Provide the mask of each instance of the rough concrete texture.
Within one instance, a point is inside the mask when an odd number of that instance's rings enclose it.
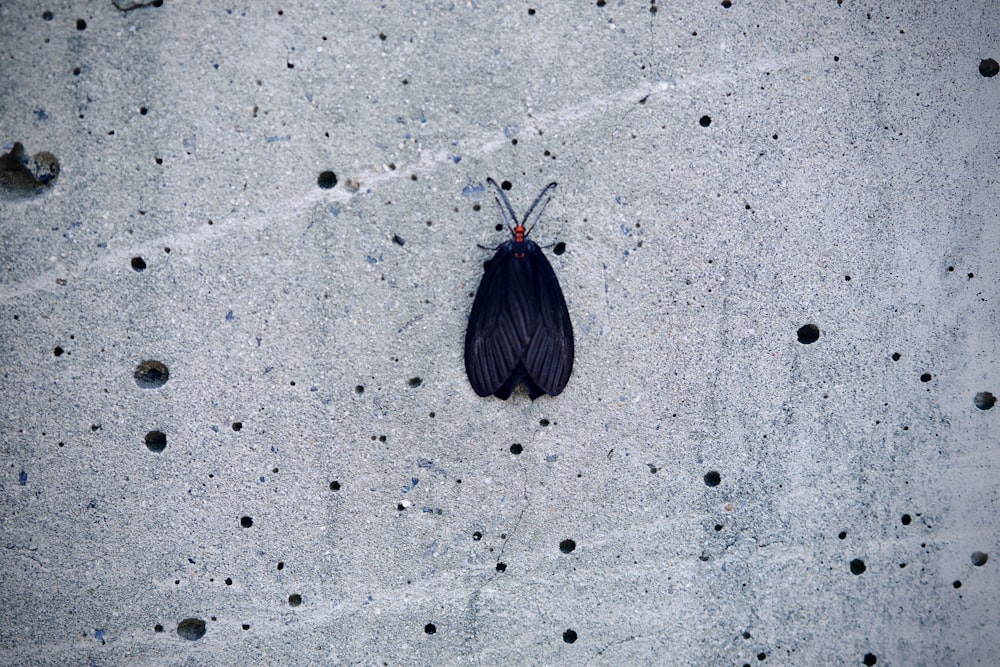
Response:
[[[917,665],[994,664],[1000,650],[998,488],[1000,209],[998,166],[1000,6],[993,1],[948,4],[822,0],[798,5],[758,2],[240,2],[118,3],[20,0],[0,3],[0,143],[4,154],[0,208],[0,413],[0,665],[439,664]],[[560,397],[477,398],[462,363],[463,332],[487,250],[508,237],[491,194],[481,188],[488,176],[508,180],[519,213],[550,180],[561,183],[532,238],[545,245],[565,293],[576,332],[577,367]]]

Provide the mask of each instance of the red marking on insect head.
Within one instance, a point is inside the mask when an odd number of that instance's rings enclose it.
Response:
[[[523,243],[526,235],[526,232],[523,224],[518,223],[513,230],[514,239],[515,243]]]

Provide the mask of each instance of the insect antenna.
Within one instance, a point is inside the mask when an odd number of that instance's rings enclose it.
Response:
[[[505,224],[512,234],[515,234],[515,228],[522,225],[518,221],[515,213],[509,201],[501,188],[492,177],[488,177],[487,182],[494,187],[500,198],[494,197],[501,210]],[[510,223],[513,221],[513,225]]]
[[[525,224],[531,219],[532,213],[540,201],[544,200],[535,217],[533,222],[527,229],[524,235],[527,236],[540,219],[547,204],[551,201],[551,195],[547,194],[558,185],[556,182],[550,182],[538,196],[526,213],[524,217]]]

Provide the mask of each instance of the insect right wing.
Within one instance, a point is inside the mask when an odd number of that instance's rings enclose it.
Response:
[[[522,288],[534,291],[534,309],[535,318],[531,338],[522,355],[523,364],[528,376],[545,393],[555,396],[563,391],[571,375],[574,356],[574,342],[572,326],[564,296],[556,276],[548,260],[541,249],[531,241],[525,241],[526,255],[518,261],[524,266],[519,271],[525,275],[515,276],[514,280],[520,279],[528,283]]]

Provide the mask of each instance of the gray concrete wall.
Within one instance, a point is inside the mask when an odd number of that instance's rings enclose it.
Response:
[[[124,11],[108,0],[0,3],[0,253],[0,665],[439,664],[992,665],[1000,649],[998,553],[998,337],[1000,76],[1000,21],[997,2],[631,2],[165,2]],[[480,399],[470,389],[461,359],[464,328],[489,247],[506,240],[492,196],[480,189],[488,176],[510,181],[513,205],[522,212],[549,180],[561,184],[531,238],[567,249],[550,257],[569,304],[578,349],[574,375],[560,397]],[[325,170],[337,175],[334,188],[318,187]]]

